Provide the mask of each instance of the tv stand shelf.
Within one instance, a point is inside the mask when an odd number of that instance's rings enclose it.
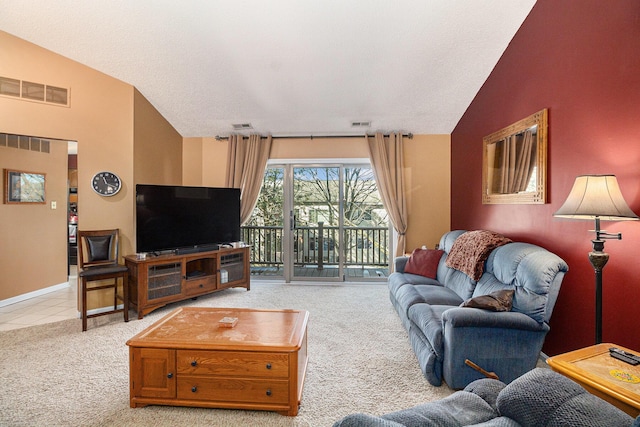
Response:
[[[138,259],[137,255],[129,255],[124,257],[125,263],[129,271],[129,292],[130,306],[138,312],[138,319],[142,319],[148,313],[167,304],[203,295],[232,287],[243,287],[250,291],[249,256],[249,247],[241,248],[223,248],[216,250],[187,254],[166,254],[155,256],[148,256],[144,259]]]

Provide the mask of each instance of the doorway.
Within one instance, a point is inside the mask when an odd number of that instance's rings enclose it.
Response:
[[[77,191],[78,183],[77,141],[68,141],[68,177],[67,181],[68,195],[67,206],[68,226],[68,277],[75,274],[77,263],[77,241],[78,219],[78,195]]]

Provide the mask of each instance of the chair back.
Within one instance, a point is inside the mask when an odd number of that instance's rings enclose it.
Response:
[[[118,265],[119,249],[119,229],[112,229],[108,230],[100,230],[82,231],[78,230],[78,268],[83,269],[93,267]]]

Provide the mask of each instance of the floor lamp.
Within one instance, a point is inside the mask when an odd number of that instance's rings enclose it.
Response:
[[[596,305],[596,344],[602,343],[602,271],[609,258],[609,254],[604,251],[605,239],[622,239],[622,233],[608,233],[600,229],[600,221],[639,220],[638,216],[630,209],[622,195],[615,175],[583,175],[577,177],[569,195],[564,203],[554,216],[564,218],[595,220],[595,228],[596,238],[592,241],[593,251],[589,253],[589,259],[595,271]]]

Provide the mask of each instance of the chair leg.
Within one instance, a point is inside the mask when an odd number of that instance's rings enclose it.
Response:
[[[114,311],[117,310],[118,300],[118,277],[115,277],[114,280],[114,305],[113,309]]]
[[[129,321],[129,305],[128,284],[128,273],[125,272],[123,278],[123,295],[124,321],[127,322]]]
[[[87,329],[87,294],[86,281],[83,277],[81,280],[81,291],[82,295],[81,302],[82,329],[82,331],[86,331]]]

